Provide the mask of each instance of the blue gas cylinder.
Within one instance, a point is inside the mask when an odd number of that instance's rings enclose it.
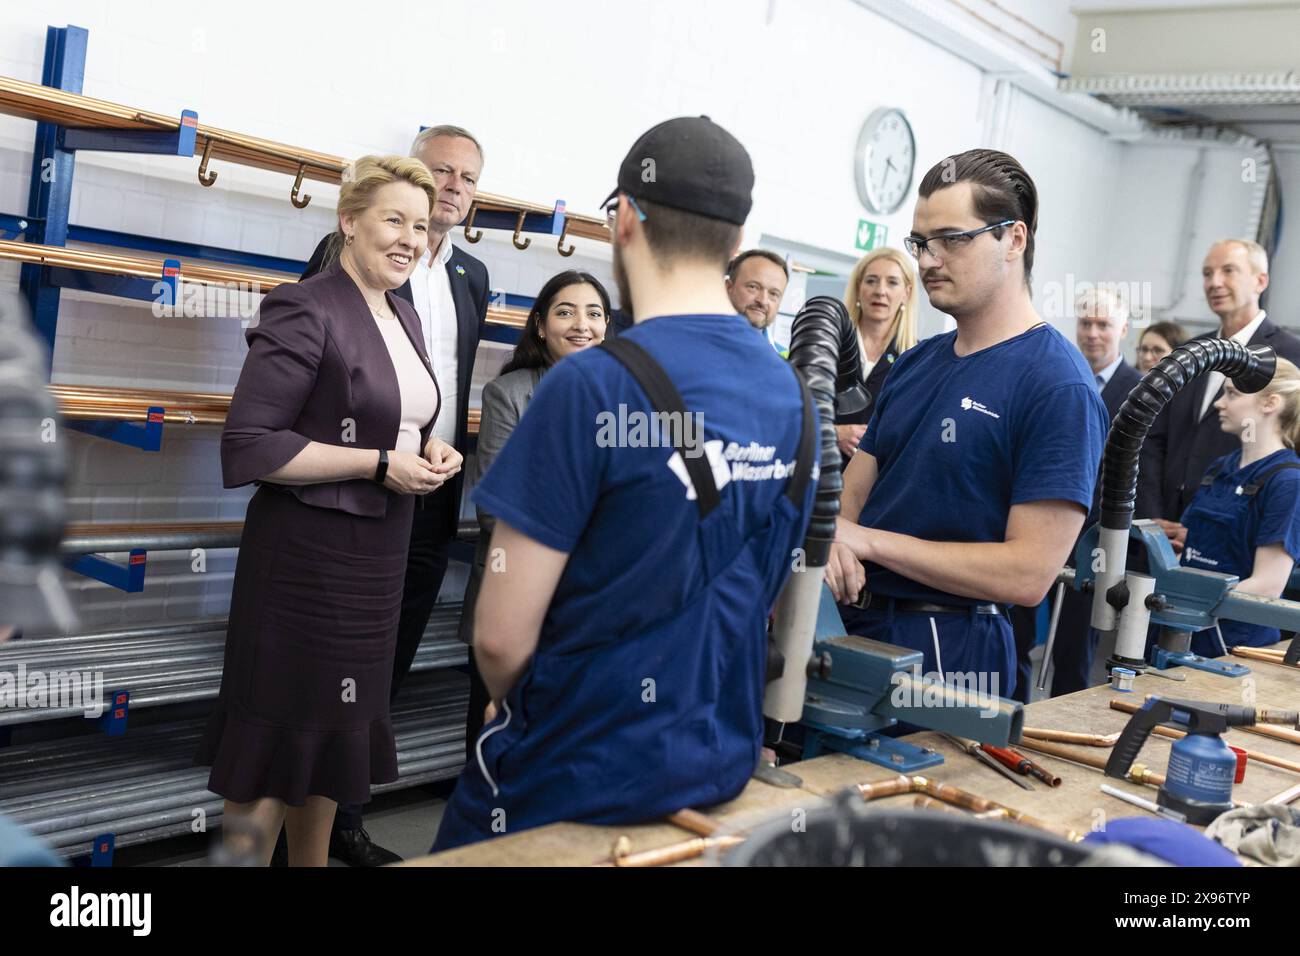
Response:
[[[1189,822],[1197,823],[1232,808],[1232,791],[1237,763],[1236,754],[1218,736],[1190,735],[1175,742],[1172,746],[1165,783],[1161,790],[1159,803],[1189,812]]]

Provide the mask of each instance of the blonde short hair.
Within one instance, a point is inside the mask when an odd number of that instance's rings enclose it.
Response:
[[[1275,374],[1269,384],[1257,394],[1262,398],[1278,395],[1282,401],[1282,408],[1278,415],[1278,428],[1284,444],[1294,450],[1300,442],[1300,368],[1286,359],[1278,357]]]
[[[384,186],[394,182],[405,181],[423,190],[428,198],[430,213],[436,200],[437,188],[431,172],[420,160],[396,155],[367,155],[356,160],[344,170],[337,207],[340,223],[331,237],[326,252],[326,263],[336,260],[345,242],[341,219],[346,216],[357,216],[369,209],[374,202],[376,193]]]
[[[907,296],[891,323],[889,334],[890,341],[895,342],[900,353],[917,344],[917,318],[919,306],[919,292],[915,274],[910,257],[898,250],[890,247],[881,247],[868,253],[860,259],[851,272],[845,294],[845,302],[856,329],[861,329],[862,310],[859,298],[859,288],[868,266],[880,258],[888,259],[901,269],[907,287]]]

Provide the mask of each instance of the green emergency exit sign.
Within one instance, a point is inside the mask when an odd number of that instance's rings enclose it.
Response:
[[[884,224],[876,223],[860,218],[857,228],[855,239],[855,247],[862,251],[870,251],[885,245],[887,241],[888,228]]]

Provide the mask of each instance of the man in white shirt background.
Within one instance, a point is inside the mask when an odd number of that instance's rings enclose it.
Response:
[[[1204,374],[1173,397],[1155,421],[1142,448],[1135,517],[1160,519],[1167,532],[1177,533],[1177,524],[1211,461],[1236,449],[1239,439],[1222,431],[1213,406],[1222,390],[1224,377],[1214,372]],[[1220,321],[1218,330],[1197,337],[1229,338],[1244,345],[1270,345],[1278,355],[1295,363],[1300,357],[1300,339],[1268,318],[1260,304],[1269,281],[1267,252],[1258,243],[1243,239],[1224,239],[1211,246],[1202,265],[1203,288],[1208,305]]]
[[[424,129],[413,142],[410,154],[430,168],[438,188],[437,201],[430,214],[428,250],[406,284],[394,293],[413,303],[420,318],[426,345],[442,395],[442,409],[432,431],[467,456],[467,412],[474,360],[485,322],[490,288],[486,265],[452,244],[449,233],[468,216],[484,161],[481,146],[472,134],[459,126],[441,125]],[[457,532],[463,473],[437,491],[416,501],[392,679],[393,698],[408,672],[436,602],[447,567],[449,547]],[[339,805],[329,854],[354,866],[381,866],[401,858],[372,842],[362,825],[361,807]],[[327,236],[318,246],[301,278],[307,278],[329,265]]]

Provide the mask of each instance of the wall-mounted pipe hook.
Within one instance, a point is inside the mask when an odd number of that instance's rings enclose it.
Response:
[[[301,209],[306,207],[310,203],[312,196],[305,194],[300,195],[300,193],[306,169],[306,163],[300,163],[298,169],[294,184],[291,190],[291,202],[297,208]]]
[[[516,225],[512,241],[516,248],[522,250],[527,249],[531,243],[531,238],[525,237],[521,243],[520,239],[526,215],[526,211],[522,210],[518,214]]]
[[[471,243],[475,243],[481,240],[482,236],[482,230],[476,230],[471,233],[475,217],[478,209],[477,204],[472,203],[468,215],[464,228],[464,235],[466,240]]]
[[[214,141],[209,137],[206,141],[202,154],[200,165],[198,171],[198,181],[205,187],[209,187],[213,185],[217,178],[217,173],[208,169]]]

